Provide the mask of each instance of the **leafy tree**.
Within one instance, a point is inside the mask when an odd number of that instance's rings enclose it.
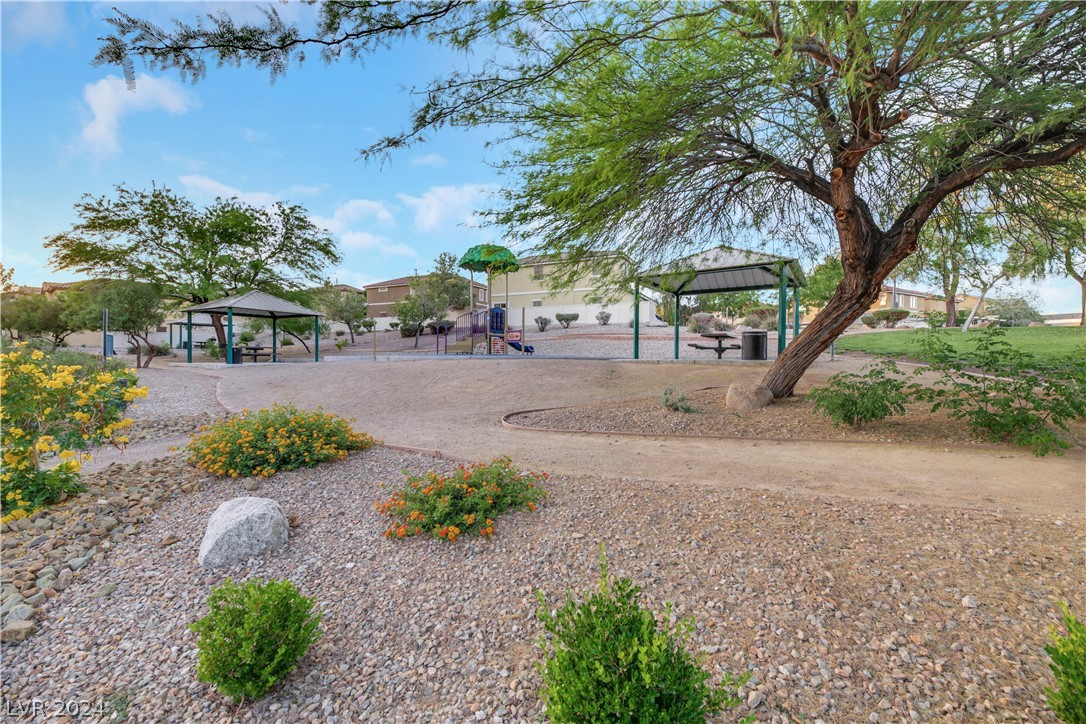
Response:
[[[828,304],[833,297],[844,276],[844,270],[839,258],[828,254],[822,261],[814,267],[806,276],[807,285],[802,289],[802,306],[808,308],[820,308]]]
[[[102,311],[109,309],[109,326],[127,335],[129,343],[136,349],[136,366],[147,368],[156,354],[156,346],[151,343],[149,337],[156,327],[162,324],[165,318],[162,291],[152,284],[129,281],[112,281],[91,287],[86,294],[86,302],[80,309],[80,323],[82,329],[101,329]],[[147,352],[146,360],[142,357],[145,348]]]
[[[435,260],[435,266],[434,270],[419,280],[419,286],[424,294],[434,299],[437,305],[444,299],[444,305],[439,313],[443,313],[445,309],[467,309],[471,304],[470,282],[460,275],[458,265],[458,258],[450,252],[442,252]]]
[[[8,294],[18,289],[18,285],[13,283],[14,268],[10,268],[0,263],[0,294]]]
[[[2,301],[2,313],[4,327],[12,338],[38,338],[49,342],[53,348],[59,347],[67,337],[76,332],[87,328],[82,321],[81,309],[86,303],[85,294],[78,290],[65,290],[54,295],[36,294],[4,295]]]
[[[351,344],[355,343],[355,330],[367,316],[368,310],[365,294],[352,290],[328,284],[320,290],[317,303],[321,311],[325,314],[328,321],[344,323],[348,328]]]
[[[392,303],[390,307],[391,312],[399,321],[403,328],[414,327],[415,331],[415,343],[413,347],[417,348],[424,323],[443,314],[447,307],[443,302],[445,298],[432,296],[419,290],[414,290],[403,298]]]
[[[988,306],[988,314],[998,318],[1001,326],[1026,326],[1032,323],[1043,322],[1044,318],[1037,308],[1035,300],[1025,296],[1011,296],[1003,298],[991,300]]]
[[[46,239],[45,248],[52,250],[51,263],[55,268],[76,271],[95,277],[123,278],[150,283],[161,289],[165,298],[176,303],[197,304],[256,288],[278,295],[321,280],[324,267],[341,261],[334,241],[310,221],[303,207],[279,202],[268,208],[254,208],[235,199],[219,199],[203,210],[166,188],[154,187],[149,191],[138,191],[119,184],[114,198],[85,196],[74,207],[80,221],[69,230]],[[227,344],[220,314],[212,318],[220,348]]]
[[[540,253],[563,253],[569,285],[584,259],[621,247],[640,269],[668,260],[678,252],[751,231],[802,242],[824,234],[837,237],[844,274],[837,291],[809,327],[778,357],[762,381],[779,397],[790,395],[806,368],[879,296],[883,282],[916,248],[925,225],[946,197],[975,185],[1004,188],[1021,172],[1064,164],[1086,147],[1086,5],[1079,3],[904,2],[688,3],[593,4],[557,0],[528,3],[447,2],[358,3],[324,2],[315,31],[308,35],[269,8],[261,25],[238,25],[223,12],[194,26],[180,22],[168,31],[118,11],[95,62],[118,64],[134,83],[134,57],[196,79],[206,74],[207,62],[254,63],[277,76],[316,47],[327,62],[381,50],[395,40],[419,35],[464,51],[486,45],[492,60],[474,71],[455,71],[429,85],[408,129],[364,149],[372,157],[412,144],[442,125],[502,124],[517,144],[504,164],[511,177],[503,206],[492,219],[508,227],[510,240],[532,242]],[[1055,208],[1043,183],[1017,191],[1042,214]]]
[[[722,312],[725,316],[732,318],[742,316],[750,309],[760,306],[764,303],[759,294],[753,291],[744,291],[699,295],[691,300],[697,305],[692,311]]]

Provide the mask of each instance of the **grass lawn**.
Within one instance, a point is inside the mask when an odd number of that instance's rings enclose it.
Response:
[[[1018,350],[1031,354],[1037,359],[1039,367],[1049,367],[1057,364],[1059,359],[1073,353],[1086,353],[1086,327],[1018,327],[1005,329],[1006,335],[1004,339]],[[837,340],[836,351],[854,351],[900,358],[922,359],[920,341],[928,330],[900,330],[849,335]],[[948,329],[945,338],[958,352],[964,361],[968,361],[976,339],[984,330],[974,330],[964,334],[958,329]]]

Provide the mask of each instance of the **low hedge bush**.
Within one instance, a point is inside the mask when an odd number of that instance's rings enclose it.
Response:
[[[605,311],[601,311],[596,314],[596,319],[599,324],[603,326],[609,325],[612,314]]]
[[[228,578],[211,591],[208,600],[209,614],[189,626],[197,635],[198,661],[196,670],[199,680],[213,684],[223,694],[237,700],[262,698],[279,681],[293,670],[319,636],[320,613],[314,610],[314,600],[301,595],[291,582],[271,580],[265,582],[254,580],[239,584]]]
[[[487,537],[494,535],[494,519],[504,511],[519,509],[535,510],[536,503],[544,499],[546,494],[542,486],[547,474],[518,470],[508,457],[501,457],[488,464],[476,464],[469,467],[462,466],[448,476],[432,472],[419,476],[408,475],[403,486],[394,490],[390,498],[375,504],[375,510],[391,520],[384,534],[389,538],[402,538],[427,533],[444,540],[455,541],[460,535],[471,534]]]
[[[275,405],[268,409],[240,414],[201,429],[201,433],[192,439],[187,448],[195,465],[213,474],[232,477],[247,476],[269,477],[279,471],[314,466],[322,462],[343,459],[349,451],[370,449],[378,442],[365,433],[355,433],[347,420],[321,411],[303,412],[291,405]]]
[[[563,328],[569,328],[571,324],[579,319],[579,313],[556,313],[555,318]]]
[[[544,316],[537,316],[534,321],[537,325],[540,332],[545,332],[547,328],[551,323],[553,321],[549,318]]]

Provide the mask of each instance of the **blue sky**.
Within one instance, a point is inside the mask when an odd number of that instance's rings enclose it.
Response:
[[[182,82],[176,72],[149,73],[137,65],[137,91],[127,91],[118,68],[90,66],[113,6],[168,26],[170,18],[192,19],[223,7],[235,18],[259,18],[256,3],[109,3],[3,2],[0,108],[2,112],[2,263],[15,269],[15,282],[26,284],[74,279],[73,274],[50,270],[42,239],[67,229],[77,220],[72,208],[83,194],[106,195],[121,182],[137,189],[162,184],[202,205],[232,194],[256,206],[280,200],[303,205],[314,220],[338,237],[345,262],[329,275],[339,282],[357,285],[429,270],[440,251],[462,253],[474,243],[501,242],[499,230],[479,227],[475,215],[501,183],[491,164],[500,158],[501,147],[483,148],[496,131],[447,129],[431,136],[428,143],[398,152],[385,164],[358,160],[358,149],[403,129],[416,102],[407,91],[473,60],[420,42],[405,43],[359,63],[340,62],[330,66],[314,57],[271,84],[266,70],[210,67],[206,78],[194,85]],[[1034,286],[1048,312],[1077,311],[1078,287],[1066,279],[1051,279]],[[310,5],[275,4],[284,18],[305,21],[316,13]]]

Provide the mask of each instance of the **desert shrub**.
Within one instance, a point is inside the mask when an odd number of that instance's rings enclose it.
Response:
[[[601,586],[579,603],[569,593],[563,606],[552,613],[540,591],[538,615],[548,635],[539,642],[545,658],[539,666],[543,679],[541,694],[547,708],[547,715],[553,722],[699,722],[739,705],[738,691],[749,679],[748,672],[736,679],[726,673],[718,689],[709,684],[710,677],[687,647],[694,624],[688,618],[662,628],[653,612],[640,605],[640,589],[627,578],[611,581],[605,558],[601,558]],[[672,617],[669,604],[662,618],[666,623]]]
[[[455,325],[454,321],[442,319],[429,322],[425,325],[431,334],[445,334],[449,331],[452,330]]]
[[[874,315],[870,314],[866,314],[861,317],[861,323],[865,326],[873,329],[878,327],[881,323]]]
[[[898,323],[908,317],[909,311],[902,309],[883,309],[875,311],[872,315],[881,325],[887,328],[895,328]]]
[[[335,329],[334,332],[334,336],[337,337],[344,337],[346,334],[346,330],[340,329]]]
[[[569,328],[571,324],[579,319],[579,313],[556,313],[555,318],[563,328]]]
[[[389,327],[392,330],[397,330],[400,326],[400,322],[390,322]]]
[[[716,331],[729,331],[733,327],[722,319],[714,318],[712,323],[713,327]]]
[[[688,400],[684,393],[680,391],[676,391],[674,387],[669,385],[663,392],[661,400],[661,404],[665,407],[673,411],[684,413],[692,413],[697,411]]]
[[[597,313],[595,318],[600,325],[605,326],[609,324],[612,314],[608,312],[602,310]]]
[[[400,324],[399,329],[401,338],[408,338],[415,337],[416,335],[421,333],[422,328],[422,324]]]
[[[775,316],[764,319],[761,328],[770,331],[777,331],[778,329],[779,320],[777,316]]]
[[[691,314],[687,321],[687,327],[690,332],[700,334],[708,332],[712,329],[712,325],[714,318],[712,314],[701,312]]]
[[[418,476],[408,475],[402,487],[394,490],[390,498],[375,505],[375,510],[391,519],[384,536],[391,538],[402,538],[425,533],[453,542],[461,535],[472,534],[487,537],[494,535],[494,518],[505,511],[519,509],[535,510],[535,504],[546,496],[541,485],[547,474],[518,470],[508,457],[501,457],[488,464],[476,464],[469,467],[461,466],[451,474],[442,476],[432,472]]]
[[[281,346],[293,346],[294,342],[292,338],[288,337],[284,337],[281,341]]]
[[[890,359],[865,366],[863,374],[838,373],[829,378],[827,386],[813,389],[808,396],[815,408],[832,420],[835,426],[847,424],[859,429],[863,423],[884,419],[892,415],[904,414],[910,388],[907,379]]]
[[[359,328],[368,331],[373,331],[376,326],[376,320],[372,318],[365,318],[359,322]]]
[[[545,332],[547,328],[551,323],[552,321],[550,318],[543,316],[537,316],[534,320],[540,332]]]
[[[1072,724],[1086,724],[1086,626],[1071,614],[1066,604],[1062,604],[1063,615],[1062,621],[1067,631],[1066,635],[1061,635],[1054,628],[1051,632],[1050,643],[1044,647],[1051,659],[1050,667],[1053,672],[1056,683],[1056,688],[1045,689],[1049,706],[1059,719]]]
[[[213,474],[232,477],[251,476],[267,477],[279,471],[314,466],[322,462],[343,459],[351,450],[367,450],[377,443],[367,434],[353,432],[348,420],[319,411],[302,412],[293,405],[278,405],[253,413],[248,411],[202,428],[200,433],[192,439],[187,448],[195,465]]]
[[[915,392],[918,399],[932,403],[932,412],[943,408],[950,417],[965,421],[972,430],[994,440],[1030,447],[1035,455],[1042,456],[1052,451],[1060,454],[1070,446],[1056,431],[1069,431],[1069,422],[1086,417],[1086,349],[1062,358],[1049,371],[1040,371],[1034,356],[1007,344],[1003,328],[989,327],[968,338],[975,350],[964,355],[979,373],[967,372],[959,354],[946,340],[941,330],[928,330],[921,342],[921,356],[940,377],[929,387],[916,386]]]
[[[255,334],[250,331],[243,331],[238,335],[238,339],[239,343],[244,344],[252,343],[255,339]]]
[[[212,359],[217,359],[221,357],[222,353],[216,341],[214,340],[207,340],[204,352],[205,356]],[[285,345],[287,340],[283,340]]]
[[[335,345],[338,351],[342,351],[349,343],[346,339],[335,340]]]
[[[39,350],[19,346],[0,356],[0,445],[4,464],[0,473],[0,511],[6,515],[16,510],[29,511],[80,491],[78,471],[89,447],[109,443],[122,447],[129,440],[123,433],[133,420],[124,417],[125,405],[147,395],[148,388],[135,386],[136,376],[130,372],[100,371],[98,358],[75,352],[45,354]],[[42,462],[54,455],[61,461],[55,468],[43,469]],[[86,361],[83,365],[58,364],[57,360],[79,360]]]
[[[199,680],[212,684],[223,694],[237,700],[261,698],[280,680],[292,671],[319,636],[320,613],[314,610],[314,600],[301,595],[290,581],[248,581],[240,585],[227,578],[208,597],[209,614],[189,626],[197,634],[198,662],[196,671]]]

